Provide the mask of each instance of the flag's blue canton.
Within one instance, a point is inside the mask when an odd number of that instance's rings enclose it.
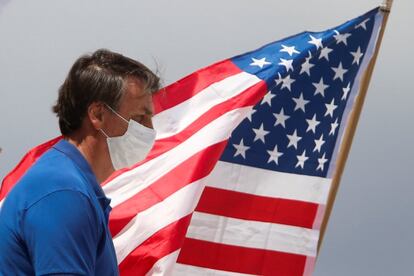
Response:
[[[265,46],[255,51],[233,58],[232,61],[244,71],[256,75],[267,83],[269,93],[255,106],[252,115],[240,124],[232,134],[221,160],[267,169],[293,173],[320,176],[326,176],[337,138],[339,127],[353,83],[368,46],[378,8],[362,16],[337,27],[324,32],[314,33],[306,32]]]

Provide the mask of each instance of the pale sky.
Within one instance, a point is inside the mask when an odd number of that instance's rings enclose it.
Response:
[[[380,4],[377,0],[354,1],[334,0],[285,1],[277,0],[219,0],[200,1],[178,0],[126,1],[38,0],[34,1],[0,0],[0,146],[3,150],[0,154],[0,179],[10,170],[28,149],[59,134],[57,121],[51,111],[59,87],[75,59],[82,54],[101,48],[108,48],[139,60],[160,72],[165,85],[211,63],[257,48],[262,45],[305,30],[316,31],[327,29],[362,14]],[[414,245],[414,182],[410,172],[414,164],[414,147],[411,140],[414,134],[413,109],[414,95],[411,82],[414,59],[409,45],[413,45],[414,3],[408,0],[395,0],[371,84],[322,248],[314,275],[318,276],[345,275],[414,275],[413,249]]]

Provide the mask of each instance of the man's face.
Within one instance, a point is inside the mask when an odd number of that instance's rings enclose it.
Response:
[[[153,128],[152,122],[153,110],[152,95],[145,90],[141,82],[135,78],[128,78],[126,84],[126,89],[120,101],[118,108],[117,113],[127,120],[131,119],[149,128]],[[128,124],[109,109],[107,109],[105,116],[106,117],[104,130],[109,137],[121,136],[127,131]]]

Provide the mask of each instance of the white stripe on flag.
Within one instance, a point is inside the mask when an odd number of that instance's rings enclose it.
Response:
[[[196,275],[211,276],[248,276],[253,274],[234,273],[236,272],[234,272],[224,271],[199,267],[195,266],[176,263],[173,268],[172,275],[175,276],[192,276]]]
[[[123,173],[102,187],[107,197],[112,198],[111,205],[113,208],[130,198],[140,191],[149,186],[164,175],[198,152],[199,152],[207,147],[228,139],[234,128],[229,125],[237,126],[245,117],[251,111],[251,107],[244,107],[228,112],[210,123],[183,142],[169,151],[149,161],[134,169]]]
[[[326,204],[327,199],[331,182],[331,179],[321,177],[293,174],[268,170],[221,161],[219,161],[212,172],[206,180],[206,185],[212,187],[247,193],[260,196],[289,199],[315,203],[320,204]],[[257,184],[260,179],[260,185]]]
[[[199,180],[184,187],[159,203],[152,206],[134,217],[113,240],[118,261],[120,263],[139,245],[161,229],[189,214],[195,209],[204,187],[204,182]]]
[[[181,103],[154,116],[153,121],[154,127],[157,131],[157,135],[156,139],[160,139],[172,136],[184,129],[194,121],[213,107],[245,91],[245,90],[261,81],[257,76],[244,72],[237,74],[229,77],[221,81],[214,83],[201,91],[191,98]]]
[[[180,252],[180,250],[177,250],[165,256],[157,261],[151,269],[151,270],[146,273],[146,275],[151,276],[159,276],[170,275],[174,265],[175,265],[177,259]]]
[[[230,245],[254,248],[270,250],[310,256],[316,256],[319,235],[319,231],[305,228],[280,224],[244,220],[220,216],[197,212],[194,212],[190,225],[187,231],[186,237],[201,240]]]

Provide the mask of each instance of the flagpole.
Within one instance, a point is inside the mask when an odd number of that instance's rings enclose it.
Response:
[[[393,0],[384,0],[380,7],[381,12],[383,12],[383,20],[380,32],[378,38],[378,42],[376,45],[373,56],[369,63],[366,71],[363,76],[359,94],[355,101],[354,108],[350,116],[349,123],[344,136],[343,143],[338,156],[337,167],[334,173],[331,187],[325,211],[324,217],[322,221],[320,232],[320,238],[318,244],[318,253],[319,253],[326,230],[329,219],[337,193],[346,162],[351,146],[354,135],[364,102],[367,92],[373,71],[377,58],[386,26],[391,9]]]

